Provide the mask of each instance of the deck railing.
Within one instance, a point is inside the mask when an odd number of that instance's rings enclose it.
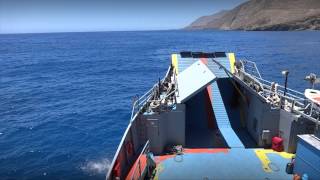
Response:
[[[130,121],[134,120],[136,116],[142,109],[149,100],[153,97],[155,91],[156,92],[158,88],[159,90],[159,83],[157,83],[153,85],[153,87],[142,96],[135,100],[134,100],[132,108],[131,116]],[[160,84],[164,82],[166,78],[168,78],[169,75],[171,70],[171,67],[169,67],[164,78],[160,80]],[[167,98],[169,95],[173,95],[171,93],[167,95],[163,98]],[[175,92],[177,89],[176,87]],[[174,78],[176,81],[175,77]],[[173,74],[174,76],[174,73]]]
[[[257,79],[264,87],[264,89],[271,89],[272,82],[269,81],[262,78],[258,68],[257,67],[256,63],[248,60],[240,60],[242,63],[244,67],[243,68],[244,72]],[[286,95],[290,97],[298,99],[301,101],[302,101],[306,100],[303,93],[297,91],[289,88],[287,88],[286,91]],[[285,88],[284,86],[280,85],[278,85],[278,93],[280,93],[284,94]]]
[[[284,95],[285,87],[281,85],[276,86],[278,87],[276,92],[272,90],[272,86],[273,82],[271,82],[262,78],[260,73],[255,63],[247,60],[242,60],[244,61],[240,61],[243,67],[240,71],[245,77],[249,77],[249,79],[254,79],[254,81],[262,86],[262,97],[266,98],[275,93],[280,99],[278,104],[272,104],[276,106],[283,109],[300,115],[314,122],[320,126],[320,107],[310,100],[305,98],[304,94],[295,90],[286,87],[286,95]]]
[[[246,72],[258,78],[261,78],[261,75],[257,67],[255,62],[247,60],[248,59],[243,59],[239,61],[242,62],[243,67],[245,72]]]
[[[149,141],[147,141],[142,150],[138,158],[137,159],[136,163],[135,163],[133,168],[133,172],[130,178],[130,180],[139,180],[143,179],[147,172],[145,171],[148,171],[148,163],[147,156],[150,151],[150,148]]]
[[[130,121],[132,121],[138,112],[142,109],[144,105],[152,96],[154,91],[158,88],[158,84],[155,84],[153,87],[142,96],[135,100],[134,101],[133,103],[131,116]]]
[[[304,101],[307,99],[304,96],[304,94],[295,90],[288,88],[286,90],[286,96],[297,99],[300,101]],[[265,89],[271,89],[272,82],[266,80],[261,78],[259,78],[255,77],[264,85]],[[285,88],[284,86],[280,85],[278,85],[278,90],[279,94],[284,94]]]

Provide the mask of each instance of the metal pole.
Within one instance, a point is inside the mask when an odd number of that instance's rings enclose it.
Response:
[[[288,75],[289,74],[286,74],[285,83],[285,84],[284,96],[286,96],[287,89]]]
[[[159,95],[158,97],[160,100],[160,91],[161,81],[159,77],[158,86],[158,91]]]
[[[315,82],[312,82],[312,88],[313,90],[315,86]]]

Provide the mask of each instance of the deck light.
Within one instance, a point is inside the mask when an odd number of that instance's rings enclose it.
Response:
[[[282,75],[285,76],[285,83],[284,96],[286,96],[287,89],[287,85],[289,72],[288,70],[284,70],[283,72],[282,70]]]

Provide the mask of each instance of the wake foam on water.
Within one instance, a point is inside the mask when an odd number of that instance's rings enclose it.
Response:
[[[111,162],[107,159],[104,159],[96,161],[91,161],[87,162],[84,166],[81,167],[82,170],[88,173],[93,174],[105,174],[107,172],[111,165]]]

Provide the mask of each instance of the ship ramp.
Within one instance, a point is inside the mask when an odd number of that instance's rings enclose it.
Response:
[[[178,75],[186,73],[182,73],[196,62],[200,61],[207,65],[208,69],[213,73],[215,77],[211,80],[211,84],[207,85],[210,88],[206,88],[211,96],[211,100],[212,106],[217,124],[220,131],[227,144],[231,148],[243,148],[245,147],[233,129],[230,122],[222,97],[221,92],[218,85],[218,80],[225,78],[230,78],[229,77],[225,70],[221,66],[221,65],[232,72],[232,65],[234,62],[234,54],[222,54],[221,56],[212,58],[191,58],[193,57],[183,58],[179,54],[174,54],[172,60],[173,60],[172,64],[174,65]],[[193,78],[198,74],[193,74],[187,77],[189,78]],[[202,83],[199,89],[203,89],[205,83]],[[186,99],[180,99],[181,104],[186,101]],[[188,99],[192,96],[190,92],[188,98]],[[209,81],[207,78],[207,84]]]
[[[243,144],[233,129],[231,125],[230,120],[227,113],[226,108],[223,101],[221,93],[222,93],[219,88],[217,80],[211,84],[212,104],[212,105],[214,112],[218,127],[229,147],[234,148],[244,148]],[[220,67],[221,66],[212,60],[209,60],[207,65],[210,70],[219,78],[229,78],[229,77],[224,69]],[[213,59],[218,62],[223,66],[228,69],[232,69],[230,67],[230,61],[228,57],[221,57]]]

